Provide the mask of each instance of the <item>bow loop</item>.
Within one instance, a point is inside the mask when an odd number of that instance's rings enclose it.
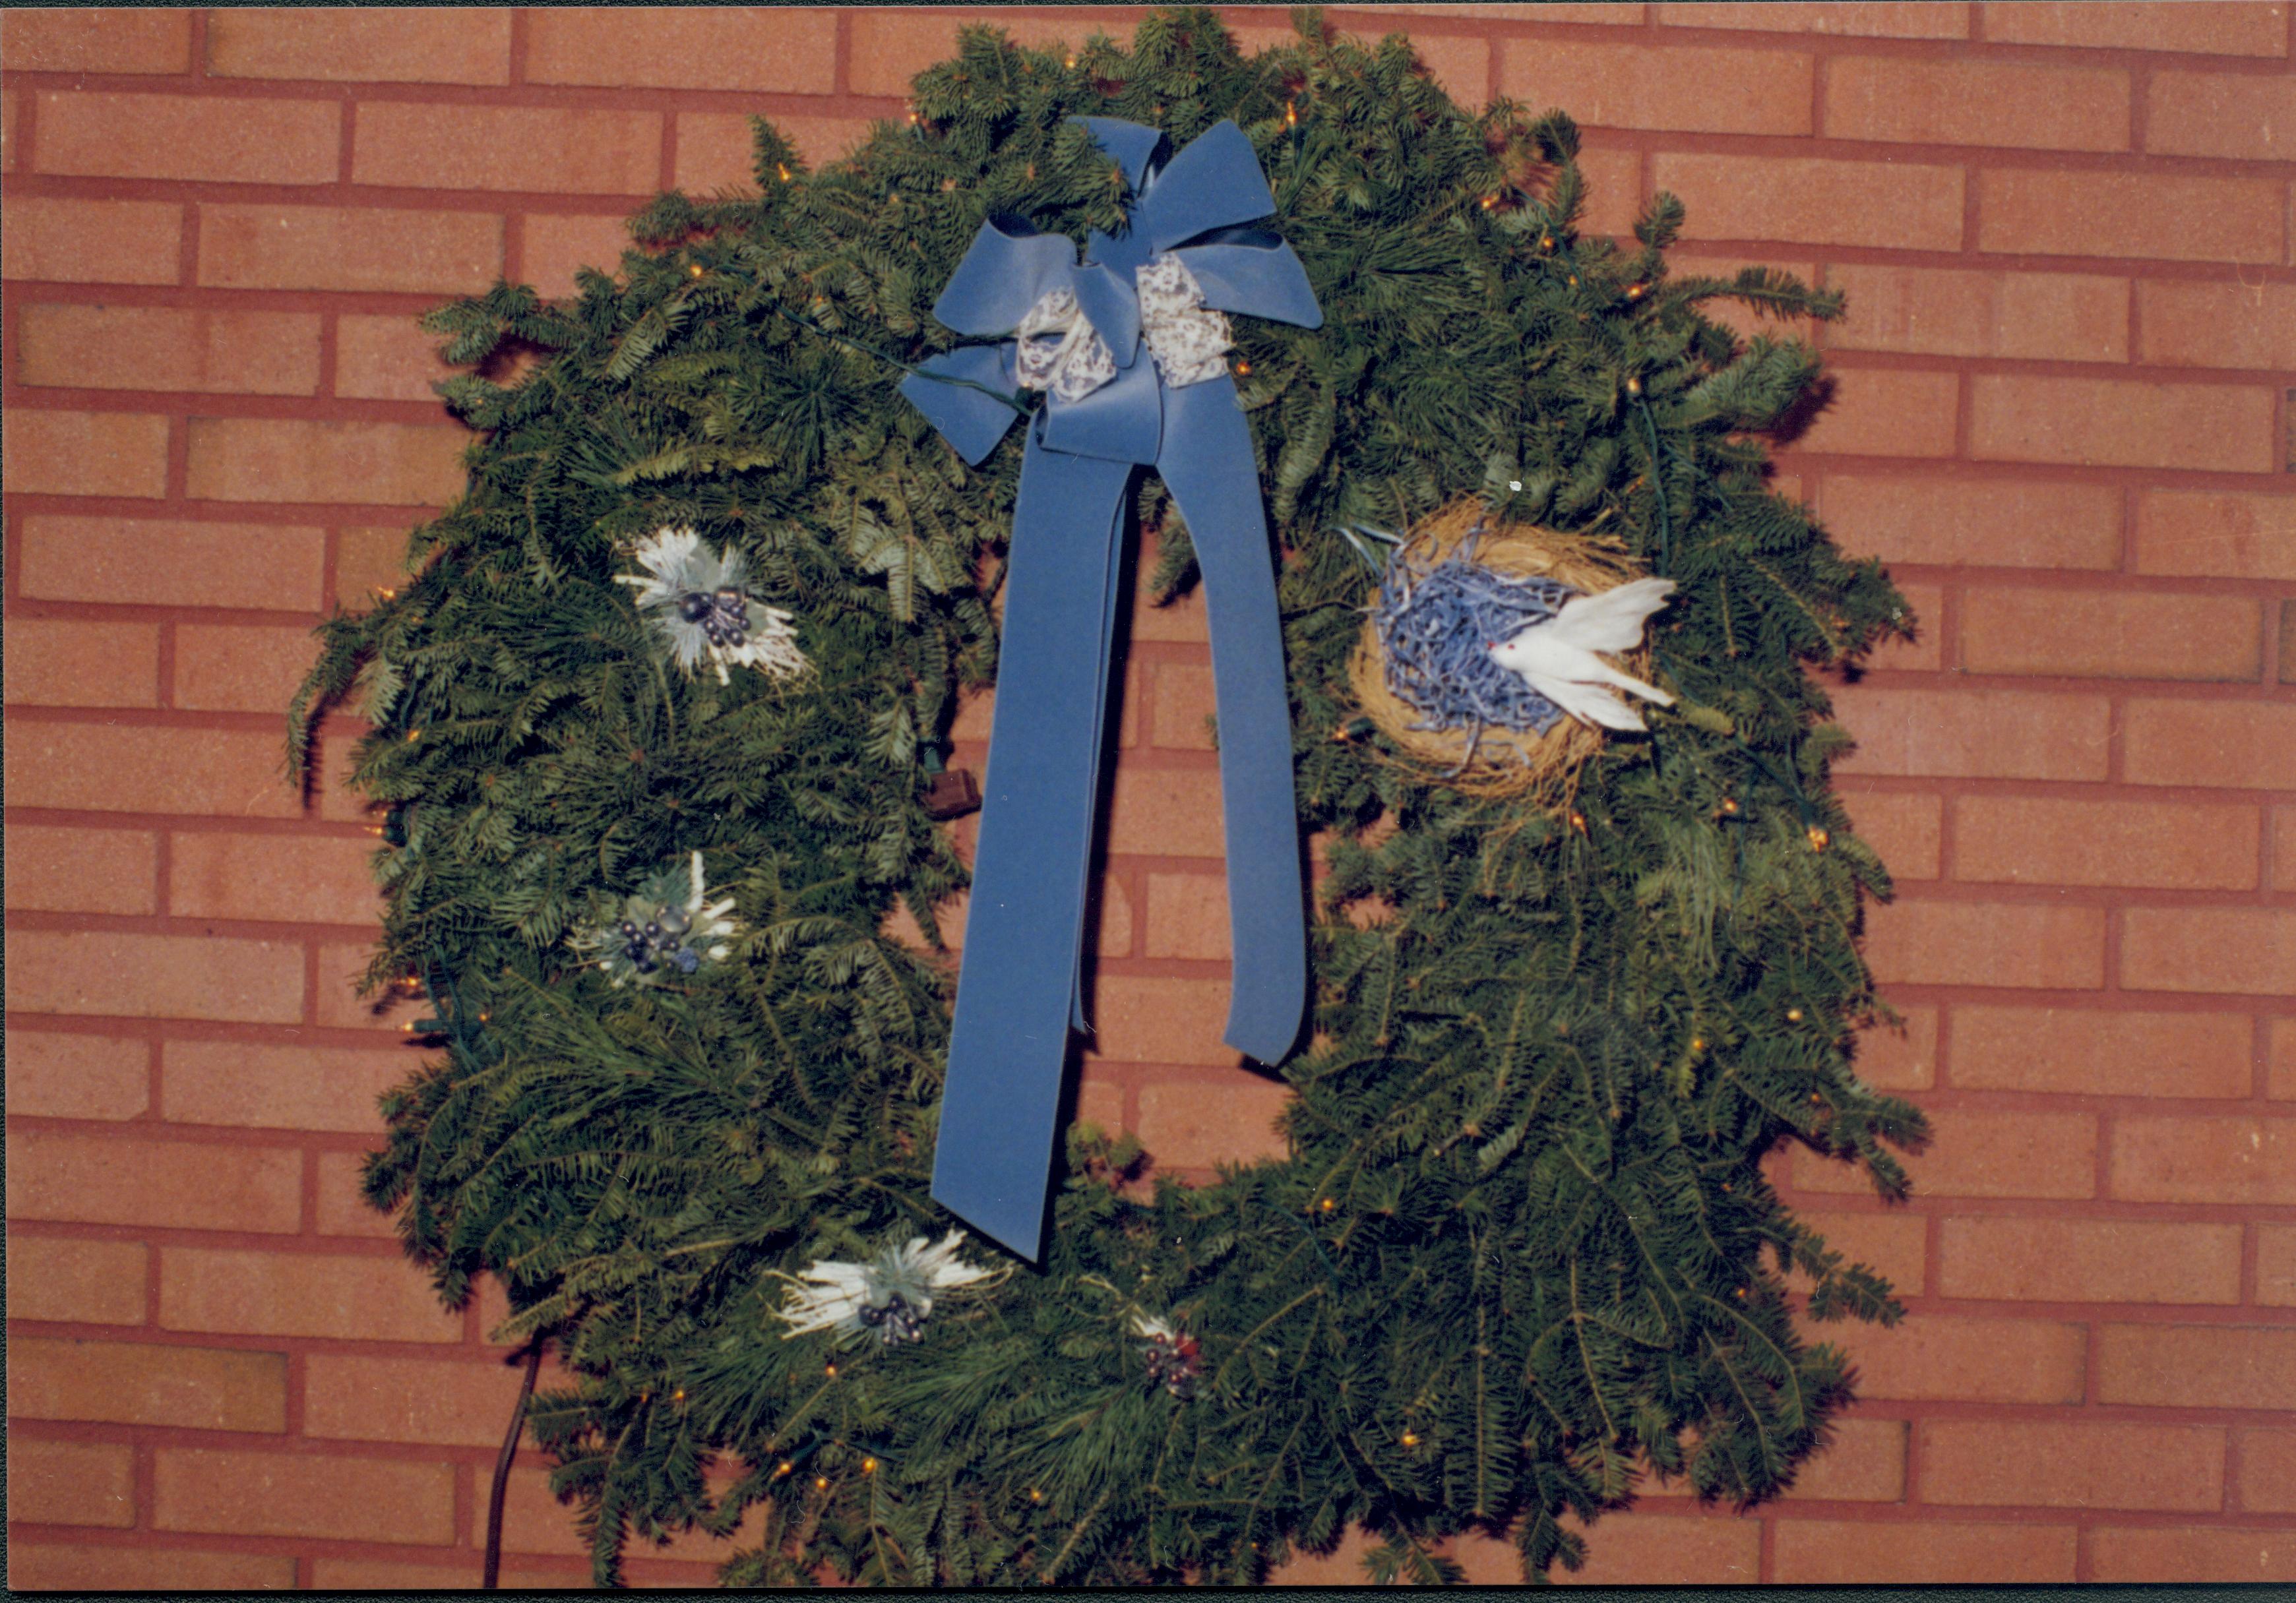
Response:
[[[1077,268],[1074,245],[1062,235],[1037,233],[1022,219],[997,217],[983,221],[966,253],[934,305],[933,315],[947,327],[964,334],[980,337],[1009,334],[1047,290],[1066,286]]]
[[[1232,120],[1223,120],[1177,152],[1167,165],[1150,177],[1144,193],[1133,209],[1133,234],[1145,237],[1147,255],[1155,255],[1212,230],[1263,218],[1275,210],[1271,191],[1247,135]]]

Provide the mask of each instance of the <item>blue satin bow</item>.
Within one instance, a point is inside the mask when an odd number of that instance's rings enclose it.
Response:
[[[1031,1259],[1039,1255],[1070,1026],[1083,1029],[1079,964],[1128,490],[1136,465],[1154,465],[1181,509],[1203,574],[1211,634],[1234,961],[1226,1043],[1262,1061],[1280,1060],[1297,1038],[1306,1000],[1305,917],[1291,758],[1291,724],[1272,559],[1248,427],[1230,377],[1168,387],[1144,348],[1133,272],[1170,250],[1188,267],[1208,307],[1319,327],[1322,314],[1299,260],[1279,238],[1238,227],[1273,213],[1272,193],[1248,139],[1234,122],[1218,123],[1160,168],[1149,167],[1159,130],[1119,119],[1081,119],[1135,192],[1124,234],[1092,233],[1080,263],[1071,241],[1008,221],[986,222],[934,307],[935,317],[964,335],[1008,335],[1046,292],[1066,287],[1114,357],[1116,379],[1077,401],[1048,397],[1027,438],[1007,569],[997,697],[931,1192],[939,1202],[987,1234]],[[985,458],[1017,418],[1013,408],[980,388],[1014,389],[1014,344],[1009,340],[934,356],[913,377],[900,389],[971,463]]]

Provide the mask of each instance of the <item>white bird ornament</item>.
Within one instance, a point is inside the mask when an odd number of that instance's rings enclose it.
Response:
[[[1644,578],[1598,593],[1572,597],[1554,615],[1487,649],[1495,662],[1518,675],[1532,690],[1580,721],[1624,731],[1642,731],[1645,727],[1636,709],[1605,685],[1628,691],[1664,707],[1673,704],[1674,697],[1603,662],[1595,653],[1631,650],[1641,642],[1645,620],[1664,605],[1676,586],[1670,579]]]

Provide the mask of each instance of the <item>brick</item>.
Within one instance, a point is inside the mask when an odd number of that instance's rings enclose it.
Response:
[[[1788,5],[1736,3],[1733,0],[1710,0],[1698,4],[1661,4],[1653,8],[1656,20],[1664,25],[1809,33],[1822,36],[1958,38],[1969,37],[1969,5],[1938,0],[1857,0],[1851,4],[1831,4],[1815,0]],[[1620,12],[1631,8],[1612,6],[1603,9]],[[1490,8],[1458,8],[1472,12]]]
[[[1587,234],[1622,238],[1629,233],[1642,209],[1641,156],[1636,151],[1595,148],[1582,151],[1579,160],[1588,199],[1579,225]]]
[[[2148,81],[2145,149],[2164,153],[2236,159],[2287,160],[2296,150],[2296,81],[2284,73],[2268,76],[2160,71]]]
[[[454,1467],[449,1464],[275,1453],[161,1448],[155,1454],[153,1525],[159,1529],[250,1535],[302,1536],[443,1546],[454,1542]]]
[[[1915,1195],[1929,1197],[1980,1197],[2081,1198],[2095,1194],[2096,1116],[2086,1112],[2038,1113],[1948,1108],[1929,1110],[1933,1142],[1911,1163]],[[1871,1188],[1861,1169],[1798,1147],[1792,1157],[1793,1185],[1815,1192],[1864,1192]]]
[[[21,146],[17,131],[18,105],[22,97],[15,91],[0,88],[0,171],[13,172],[16,167],[16,158]]]
[[[2007,375],[1979,375],[1972,384],[1971,450],[1975,458],[2005,461],[2263,472],[2273,469],[2273,393],[2264,388]]]
[[[463,453],[474,438],[460,426],[211,417],[189,421],[189,494],[193,498],[258,502],[332,502],[402,505],[442,505],[458,496],[463,486]]]
[[[1937,1059],[1939,1015],[1936,1008],[1903,1007],[1904,1030],[1878,1026],[1862,1032],[1857,1036],[1857,1071],[1860,1079],[1875,1088],[1892,1091],[1925,1089],[1934,1084]]]
[[[1795,1217],[1822,1236],[1831,1248],[1843,1253],[1853,1263],[1862,1264],[1888,1280],[1900,1295],[1921,1295],[1926,1280],[1926,1217],[1901,1211],[1831,1211],[1795,1208]]]
[[[1145,955],[1153,958],[1226,960],[1231,954],[1226,887],[1223,876],[1151,874],[1148,879],[1148,920]]]
[[[364,82],[377,81],[498,85],[509,83],[511,16],[498,10],[351,9],[322,12],[290,9],[229,9],[217,11],[207,19],[207,67],[211,77]]]
[[[2131,0],[2104,7],[2061,0],[2020,0],[2015,4],[1987,4],[1983,10],[1987,42],[2267,56],[2286,54],[2286,6],[2244,0]]]
[[[2087,1336],[2081,1325],[2036,1320],[1988,1319],[1936,1313],[1909,1319],[1894,1328],[1845,1324],[1828,1337],[1856,1363],[1861,1398],[2032,1404],[2065,1404],[2081,1401]]]
[[[212,1042],[170,1041],[164,1048],[160,1115],[171,1122],[200,1125],[358,1133],[381,1129],[376,1100],[419,1067],[417,1053],[405,1046],[361,1051]]]
[[[1833,374],[1837,388],[1808,431],[1792,442],[1797,449],[1832,454],[1945,457],[1955,454],[1959,380],[1951,372],[1837,368]]]
[[[2273,810],[2270,850],[2274,866],[2273,878],[2276,887],[2282,889],[2296,888],[2296,807],[2282,806]],[[2284,631],[2282,645],[2284,664],[2290,662],[2289,642]],[[2283,678],[2289,676],[2284,670]]]
[[[2239,1492],[2236,1507],[2251,1512],[2296,1512],[2296,1430],[2235,1430],[2232,1436],[2234,1457],[2238,1465]]]
[[[2218,1409],[2288,1410],[2296,1407],[2296,1327],[2244,1327],[2108,1323],[2099,1327],[2099,1401],[2105,1403]]]
[[[8,1383],[10,1416],[199,1429],[279,1433],[285,1429],[287,1364],[284,1354],[140,1343],[17,1337],[11,1342]]]
[[[368,926],[379,913],[379,901],[370,862],[373,841],[358,838],[196,833],[176,835],[173,839],[168,888],[170,912],[180,916]]]
[[[1632,1512],[1606,1514],[1582,1530],[1587,1543],[1587,1562],[1578,1572],[1554,1571],[1552,1579],[1571,1584],[1600,1586],[1643,1586],[1745,1583],[1759,1575],[1761,1532],[1759,1521],[1736,1517]],[[1521,1563],[1511,1545],[1490,1542],[1491,1573],[1471,1574],[1471,1579],[1488,1583],[1510,1581],[1520,1586]],[[1512,1574],[1500,1566],[1513,1564]]]
[[[7,1510],[12,1523],[57,1524],[127,1529],[135,1524],[133,1449],[127,1445],[19,1438],[10,1445]]]
[[[301,801],[280,777],[279,738],[253,731],[200,731],[196,728],[119,728],[102,724],[20,724],[7,741],[7,789],[15,806],[51,806],[135,813],[226,813],[238,818],[294,818]]]
[[[191,64],[191,12],[181,9],[122,9],[29,8],[12,11],[0,24],[0,48],[10,71],[177,75],[188,71]]]
[[[2223,1501],[2226,1436],[2220,1427],[1988,1420],[1923,1420],[1919,1427],[1923,1491],[1925,1501],[1936,1503],[2088,1508],[2131,1508],[2215,1510]]]
[[[1942,801],[1933,795],[1875,792],[1858,792],[1845,796],[1857,835],[1881,855],[1893,878],[1904,879],[1933,879],[1939,875],[1940,863]]]
[[[161,415],[29,409],[14,408],[0,446],[5,463],[0,469],[13,493],[156,498],[165,493],[169,421]]]
[[[302,948],[292,943],[102,932],[22,931],[12,937],[6,977],[7,1006],[27,1011],[283,1023],[299,1023],[302,1012]]]
[[[1344,1525],[1335,1543],[1328,1552],[1296,1550],[1285,1563],[1270,1570],[1267,1584],[1289,1588],[1365,1584],[1365,1559],[1376,1541],[1359,1525]],[[1521,1583],[1521,1566],[1510,1543],[1504,1547],[1487,1537],[1471,1533],[1458,1541],[1456,1555],[1469,1568],[1471,1578],[1505,1585]]]
[[[2063,1094],[2186,1097],[2246,1097],[2251,1085],[2251,1026],[2243,1015],[2194,1012],[2153,1013],[2097,1010],[1964,1006],[1955,1009],[1953,1080],[1960,1087]]]
[[[31,1031],[20,1028],[8,1032],[5,1067],[6,1104],[10,1115],[102,1120],[128,1120],[142,1116],[149,1103],[150,1051],[142,1041],[83,1035]],[[8,831],[12,846],[18,830]]]
[[[334,601],[347,610],[364,611],[373,605],[377,591],[395,589],[405,576],[409,531],[403,528],[347,528],[337,534]]]
[[[2137,286],[2138,323],[2144,360],[2169,364],[2242,369],[2296,369],[2296,285],[2264,284],[2252,289],[2233,284],[2144,282]]]
[[[30,1236],[18,1231],[6,1242],[7,1319],[86,1323],[138,1325],[145,1321],[148,1250],[142,1243]]]
[[[397,1233],[391,1216],[366,1205],[361,1186],[365,1154],[351,1152],[324,1152],[317,1159],[317,1197],[316,1227],[320,1235],[376,1239],[395,1239]]]
[[[2282,997],[2296,991],[2296,911],[2227,908],[2131,908],[2124,911],[2120,969],[2123,986],[2136,990],[2181,990]]]
[[[1108,831],[1108,849],[1114,854],[1215,857],[1222,855],[1224,839],[1218,779],[1216,770],[1205,769],[1119,769],[1115,777]]]
[[[1214,750],[1215,686],[1211,667],[1163,662],[1155,668],[1153,706],[1153,744],[1162,748]]]
[[[1875,977],[1884,983],[2094,989],[2103,985],[2103,914],[2095,908],[2012,904],[1921,901],[1874,907],[1869,913],[1866,958]]]
[[[521,276],[545,298],[562,299],[576,294],[576,269],[588,266],[611,276],[619,275],[623,254],[634,248],[622,217],[617,215],[551,216],[529,215],[523,219]]]
[[[319,317],[309,314],[231,312],[37,303],[25,308],[20,324],[19,380],[30,386],[309,396],[316,388],[319,367]]]
[[[169,1547],[118,1547],[10,1542],[7,1579],[13,1591],[207,1591],[225,1592],[294,1589],[297,1562],[292,1557],[199,1551]]]
[[[836,15],[832,11],[738,7],[664,12],[619,8],[537,12],[530,25],[525,74],[530,83],[826,94],[835,88]]]
[[[275,713],[284,710],[317,656],[318,643],[306,628],[184,625],[176,629],[173,704],[183,708]]]
[[[2070,1582],[2075,1573],[2077,1527],[2025,1523],[1956,1523],[1929,1518],[1903,1522],[1855,1521],[1841,1522],[1788,1517],[1775,1520],[1771,1575],[1777,1583],[1792,1584],[1954,1583],[1978,1577],[1991,1583]]]
[[[1978,249],[1989,252],[2276,264],[2283,259],[2284,228],[2280,185],[2256,178],[2003,168],[1979,175]]]
[[[110,1139],[26,1131],[12,1136],[7,1187],[9,1213],[19,1218],[175,1228],[283,1232],[296,1230],[300,1212],[300,1160],[297,1153],[282,1149],[221,1147],[201,1143]]]
[[[321,1026],[378,1028],[398,1033],[401,1025],[430,1013],[428,1001],[402,990],[393,990],[380,997],[363,1001],[357,994],[357,984],[366,971],[373,952],[368,945],[329,945],[320,946],[316,1021]]]
[[[2090,1578],[2097,1582],[2221,1583],[2296,1582],[2296,1535],[2283,1528],[2226,1528],[2185,1526],[2104,1527],[2092,1532]]]
[[[1869,162],[1788,157],[1661,153],[1653,158],[1654,185],[1680,196],[1688,207],[1687,238],[1792,241],[1957,251],[1962,241],[1964,175],[1959,167],[1897,162]]]
[[[9,196],[0,209],[0,271],[8,280],[155,284],[176,284],[180,274],[183,208],[174,203],[113,200],[90,200]]]
[[[1290,1088],[1283,1084],[1238,1071],[1217,1080],[1158,1080],[1140,1087],[1137,1134],[1160,1170],[1200,1169],[1283,1157],[1287,1147],[1272,1125],[1291,1100]]]
[[[2130,147],[2130,87],[2128,74],[2119,70],[2037,65],[2023,62],[1919,61],[1899,57],[1845,55],[1832,59],[1826,74],[1824,134],[1830,137],[1892,142],[2090,151],[2124,151]]]
[[[1836,718],[1857,737],[1857,748],[1836,766],[1840,773],[2077,780],[2105,778],[2108,709],[2103,697],[1986,691],[1914,691],[1852,686],[1833,695]]]
[[[1822,506],[1826,522],[1847,552],[1878,556],[1893,563],[2109,569],[2120,564],[2123,497],[2120,489],[2096,485],[1882,477],[1829,472],[1823,482]]]
[[[664,126],[661,114],[652,111],[521,108],[369,101],[361,105],[352,161],[353,182],[385,186],[636,196],[659,190]]]
[[[500,276],[503,262],[504,219],[487,213],[264,205],[202,205],[196,282],[217,288],[467,294],[484,290]]]
[[[2237,788],[2296,789],[2296,705],[2242,701],[2133,699],[2125,707],[2125,775],[2132,783]]]
[[[2136,569],[2142,573],[2296,580],[2296,496],[2147,489],[2137,499],[2134,557]]]
[[[339,176],[341,108],[336,102],[52,91],[37,96],[34,170],[49,175],[301,185],[331,183]]]
[[[2250,889],[2256,886],[2260,815],[2254,808],[1981,796],[1960,797],[1955,804],[1956,879],[2030,884],[2117,885],[2168,888]]]
[[[677,117],[674,182],[678,189],[695,194],[756,192],[754,134],[748,115],[683,111]],[[866,119],[776,115],[768,119],[797,148],[808,168],[817,168],[849,152],[864,140],[873,124]]]
[[[1650,47],[1542,38],[1508,40],[1502,56],[1501,93],[1537,107],[1568,104],[1582,126],[1742,134],[1806,135],[1811,131],[1812,59],[1802,53],[1714,46]],[[1715,81],[1729,81],[1733,93],[1721,96],[1705,91]]]
[[[37,515],[26,517],[18,579],[26,598],[105,603],[317,611],[321,602],[325,536],[320,528],[275,525]]]
[[[343,1356],[315,1353],[306,1362],[305,1434],[313,1437],[494,1448],[501,1443],[510,1406],[520,1387],[519,1372],[498,1360],[441,1362],[430,1360]],[[538,1382],[545,1388],[566,1384],[568,1377],[553,1373]]]
[[[1816,284],[1820,278],[1816,262],[1781,260],[1772,252],[1736,255],[1677,249],[1667,254],[1669,278],[1676,282],[1697,275],[1732,281],[1745,266],[1760,266],[1787,274],[1807,284]],[[1697,311],[1708,319],[1728,327],[1743,340],[1765,334],[1773,339],[1790,336],[1814,345],[1817,342],[1817,321],[1808,317],[1784,318],[1771,315],[1767,309],[1724,297],[1701,301]],[[1785,493],[1774,479],[1774,488]]]
[[[2296,1226],[2259,1225],[2258,1229],[2258,1266],[2254,1302],[2267,1307],[2296,1307]]]
[[[12,705],[153,707],[158,704],[159,628],[153,624],[111,624],[20,617],[9,625],[5,685],[6,700]]]
[[[427,1279],[397,1255],[376,1255],[162,1247],[158,1323],[165,1329],[217,1333],[435,1343],[460,1341],[462,1315],[442,1311]]]
[[[1989,272],[1852,265],[1829,266],[1827,286],[1845,292],[1849,310],[1843,319],[1828,326],[1824,340],[1831,348],[1951,356],[2124,363],[2128,359],[2128,280],[2099,274]]]
[[[2267,1053],[2268,1067],[2267,1096],[2275,1100],[2296,1100],[2296,1018],[2272,1019],[2269,1029]]]
[[[1091,35],[1107,33],[1121,37],[1123,30],[1103,20],[1063,17],[1056,8],[999,8],[993,20],[966,16],[944,8],[890,7],[857,10],[853,13],[848,86],[851,94],[903,97],[916,73],[955,53],[959,27],[988,22],[1024,47],[1037,48],[1057,43],[1082,44]]]
[[[2112,1148],[2108,1186],[2112,1196],[2136,1201],[2190,1202],[2264,1206],[2296,1205],[2296,1119],[2194,1116],[2146,1117],[2125,1116],[2117,1123]]]
[[[414,317],[346,315],[338,319],[335,394],[348,397],[432,402],[438,400],[432,384],[464,372],[439,359],[439,338],[423,330]]]
[[[2241,1231],[2239,1225],[2144,1223],[2120,1219],[2087,1221],[2008,1216],[1980,1216],[1943,1220],[1939,1294],[1947,1297],[2060,1302],[2170,1304],[2233,1304],[2240,1301]]]
[[[1827,1444],[1797,1468],[1790,1496],[1798,1500],[1886,1502],[1901,1502],[1905,1494],[1908,1425],[1901,1419],[1849,1419],[1833,1422]]]
[[[574,1509],[560,1503],[549,1492],[547,1472],[539,1468],[514,1468],[506,1486],[502,1542],[505,1551],[559,1555],[586,1554],[586,1543],[578,1530]],[[765,1514],[762,1506],[754,1506],[731,1537],[713,1537],[698,1529],[689,1529],[660,1542],[634,1537],[627,1551],[642,1559],[701,1561],[722,1565],[730,1555],[730,1542],[754,1547],[762,1534]],[[475,1503],[472,1511],[472,1544],[482,1546],[485,1537],[484,1504]],[[713,1492],[726,1484],[723,1476],[715,1474],[707,1477]],[[496,1403],[486,1406],[489,1416],[502,1411]]]
[[[1237,1054],[1220,1042],[1228,1006],[1228,987],[1224,981],[1103,976],[1096,985],[1086,1012],[1094,1026],[1093,1053],[1099,1058],[1116,1060],[1229,1066],[1240,1061]]]

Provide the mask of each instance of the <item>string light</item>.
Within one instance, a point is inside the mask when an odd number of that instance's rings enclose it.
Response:
[[[683,1387],[674,1390],[671,1400],[675,1403],[684,1403],[687,1394]],[[482,1019],[485,1015],[481,1015]]]
[[[1787,1010],[1786,1018],[1791,1023],[1799,1023],[1802,1021],[1804,1017],[1802,1010],[1796,1008],[1792,1008]]]
[[[423,732],[417,728],[416,730],[410,731],[406,738],[407,743],[411,744],[419,740]]]
[[[1625,387],[1628,394],[1631,397],[1640,397],[1643,392],[1643,386],[1638,377],[1629,376],[1626,381]]]
[[[784,1460],[777,1465],[775,1472],[776,1478],[786,1476],[793,1472],[793,1463]]]
[[[873,1456],[865,1457],[862,1465],[862,1468],[865,1474],[873,1475],[878,1468],[878,1461]]]
[[[691,277],[700,279],[705,275],[706,270],[704,266],[699,263],[689,264],[688,271]]]
[[[1693,1036],[1689,1043],[1690,1050],[1694,1053],[1703,1053],[1707,1048],[1707,1043],[1702,1037]]]
[[[777,164],[777,169],[780,180],[785,183],[791,181],[791,170],[786,164]]]
[[[1250,364],[1248,361],[1239,360],[1235,371],[1239,376],[1248,376],[1252,371]]]
[[[1484,196],[1481,201],[1481,208],[1487,211],[1494,209],[1498,202],[1499,197],[1496,192]]]
[[[1416,1447],[1419,1444],[1420,1438],[1415,1433],[1406,1430],[1401,1435],[1401,1444],[1407,1448]]]
[[[1736,817],[1742,813],[1741,804],[1734,797],[1726,797],[1722,801],[1718,810],[1719,814],[1726,817]]]
[[[397,593],[394,587],[378,586],[375,593],[381,600],[388,601],[395,599]]]
[[[1830,844],[1830,833],[1821,826],[1811,825],[1807,831],[1807,838],[1813,852],[1824,852]]]
[[[825,1364],[825,1374],[831,1378],[834,1378],[838,1372],[836,1364],[832,1362]]]
[[[1585,836],[1588,831],[1588,826],[1586,815],[1580,811],[1573,808],[1568,815],[1568,821],[1571,828]]]
[[[1298,119],[1295,102],[1287,100],[1285,110],[1285,120],[1287,128],[1297,128]]]
[[[1627,299],[1630,300],[1638,300],[1643,298],[1646,290],[1646,285],[1637,283],[1628,287],[1626,292]]]
[[[1042,1503],[1044,1500],[1044,1495],[1040,1489],[1030,1487],[1028,1494],[1031,1501],[1035,1503]]]
[[[830,1483],[825,1476],[816,1476],[814,1483],[816,1491],[827,1491]]]
[[[1337,1204],[1333,1198],[1326,1197],[1321,1200],[1319,1205],[1321,1211],[1327,1213],[1336,1210]]]

